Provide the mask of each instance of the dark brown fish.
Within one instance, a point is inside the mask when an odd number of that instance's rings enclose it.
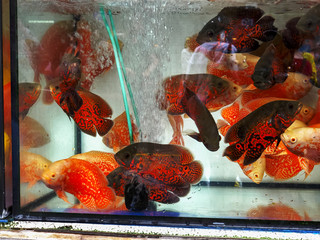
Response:
[[[301,19],[297,22],[296,27],[300,30],[305,33],[312,33],[310,34],[318,33],[320,24],[320,4],[318,4],[312,8],[300,18]]]
[[[263,54],[262,54],[255,67],[253,75],[251,77],[254,83],[254,86],[260,89],[269,89],[277,83],[283,83],[287,79],[289,67],[293,64],[294,50],[296,49],[291,49],[287,48],[283,40],[282,36],[278,35],[273,39],[273,41],[266,44],[267,46]]]
[[[299,101],[280,100],[276,101],[273,101],[263,105],[243,118],[231,127],[226,134],[225,139],[225,143],[233,143],[226,148],[223,155],[228,157],[230,160],[235,161],[239,159],[245,153],[244,161],[244,165],[250,164],[256,161],[260,157],[264,150],[276,140],[280,141],[280,136],[293,122],[295,117],[300,111],[303,105]]]
[[[256,40],[265,41],[269,41],[273,39],[277,32],[277,28],[273,24],[275,19],[270,16],[263,16],[264,11],[259,8],[252,6],[240,6],[236,7],[226,7],[221,10],[218,15],[209,21],[201,30],[197,38],[197,42],[200,44],[207,42],[213,42],[218,41],[230,43],[230,50],[233,45],[237,50],[237,52],[247,52],[256,50],[259,46],[259,42]]]
[[[221,139],[216,123],[211,114],[204,104],[200,100],[195,93],[186,88],[184,96],[182,100],[182,105],[186,113],[195,123],[199,131],[199,133],[194,132],[188,135],[198,141],[203,143],[206,148],[211,151],[217,151],[219,148],[219,143]]]

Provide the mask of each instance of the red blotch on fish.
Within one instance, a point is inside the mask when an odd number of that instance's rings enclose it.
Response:
[[[107,147],[112,148],[114,152],[118,152],[120,150],[124,147],[129,145],[130,144],[129,131],[127,121],[126,112],[124,112],[121,114],[113,120],[114,124],[110,131],[103,137],[102,141]],[[133,141],[136,142],[139,140],[139,131],[133,120],[131,115],[130,120],[131,118],[131,122],[133,137]]]
[[[71,159],[60,160],[51,164],[49,168],[42,173],[42,181],[50,188],[54,189],[58,196],[69,203],[65,191],[75,196],[86,209],[97,211],[108,210],[112,208],[116,198],[113,190],[108,186],[108,182],[102,171],[95,165],[87,161],[78,159],[71,158]]]

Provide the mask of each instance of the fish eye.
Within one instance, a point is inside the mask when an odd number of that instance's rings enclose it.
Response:
[[[207,36],[211,38],[213,38],[214,34],[212,30],[208,30],[207,32]]]
[[[305,108],[307,109],[304,109],[303,113],[304,111],[304,114],[308,114],[309,113],[309,109]]]
[[[304,83],[308,83],[308,79],[304,79],[303,82]]]
[[[59,86],[55,86],[55,89],[58,90],[59,88]]]
[[[56,174],[54,172],[52,175],[51,173],[51,178],[53,178],[53,180],[56,176]]]
[[[46,168],[49,166],[46,164],[45,163],[43,167]]]
[[[289,104],[288,107],[289,109],[293,109],[294,108],[293,104]]]
[[[294,137],[291,137],[290,140],[291,143],[294,143],[298,140]]]
[[[256,178],[259,178],[259,174],[255,173],[257,174],[254,174],[255,179]]]
[[[128,152],[124,154],[124,158],[127,159],[129,159],[131,157],[130,152],[129,154]]]
[[[307,23],[307,27],[310,28],[311,28],[313,24],[312,21],[310,21]]]

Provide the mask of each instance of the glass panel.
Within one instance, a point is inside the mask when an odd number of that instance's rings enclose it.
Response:
[[[12,158],[11,154],[12,150],[11,141],[11,94],[10,61],[10,24],[9,5],[9,1],[2,1],[1,5],[2,19],[1,35],[2,39],[2,72],[3,96],[3,115],[0,116],[3,116],[4,138],[4,165],[1,165],[1,174],[5,174],[1,181],[1,186],[5,188],[0,191],[5,194],[2,196],[4,200],[2,212],[2,217],[6,217],[8,213],[7,209],[12,206]]]
[[[20,1],[18,3],[18,60],[20,151],[20,195],[21,209],[33,213],[42,212],[59,213],[97,213],[101,214],[162,216],[194,218],[257,219],[313,221],[320,221],[318,208],[319,192],[318,146],[313,141],[319,137],[318,126],[318,84],[317,80],[319,24],[313,13],[318,13],[320,7],[313,1],[211,1],[101,1],[101,5],[88,1]],[[116,46],[110,37],[111,32],[119,38],[119,51],[113,51]],[[130,86],[119,81],[119,73]],[[128,127],[127,120],[130,111],[132,122]],[[132,131],[130,144],[128,128]],[[107,32],[106,21],[111,31]],[[129,98],[132,93],[134,102]]]

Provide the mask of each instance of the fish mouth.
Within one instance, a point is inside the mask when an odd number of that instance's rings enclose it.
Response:
[[[284,133],[280,135],[280,137],[283,143],[285,143],[289,141],[289,136],[285,133]]]

